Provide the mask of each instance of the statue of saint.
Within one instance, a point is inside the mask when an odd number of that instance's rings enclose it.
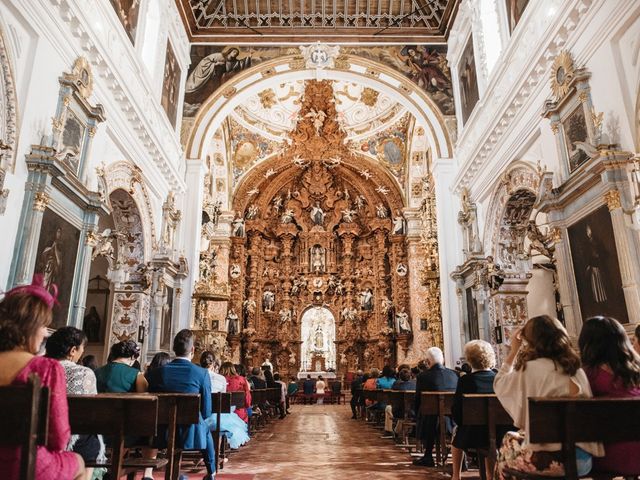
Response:
[[[373,310],[373,291],[369,288],[365,290],[359,292],[361,309],[370,311]]]
[[[397,235],[401,235],[406,233],[406,223],[404,218],[399,211],[398,211],[396,216],[393,219],[393,224],[392,233]]]
[[[311,257],[311,266],[313,272],[323,272],[325,268],[324,249],[319,245],[313,246]]]
[[[396,314],[396,318],[398,326],[398,331],[401,333],[411,333],[411,326],[409,320],[408,314],[403,309]]]
[[[269,290],[268,290],[263,293],[263,310],[266,312],[272,312],[274,311],[275,303],[275,293]]]
[[[325,217],[325,213],[324,212],[320,206],[319,202],[316,202],[315,206],[313,206],[310,213],[310,217],[312,221],[315,225],[323,225]]]
[[[314,342],[314,347],[318,350],[322,350],[324,347],[324,339],[322,329],[319,325],[315,331]]]
[[[227,326],[229,335],[236,335],[238,332],[238,316],[234,311],[232,308],[227,314]]]

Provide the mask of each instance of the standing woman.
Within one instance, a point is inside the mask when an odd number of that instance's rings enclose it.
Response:
[[[588,319],[584,324],[579,339],[579,345],[582,361],[593,392],[596,397],[604,396],[609,397],[640,397],[640,358],[634,350],[624,329],[618,321],[612,318],[599,316]],[[605,457],[594,459],[594,471],[607,472],[614,471],[619,474],[636,475],[640,472],[640,442],[622,442],[613,444],[605,444]]]
[[[30,374],[37,374],[40,378],[42,385],[49,388],[50,396],[49,423],[47,446],[37,446],[36,463],[36,476],[37,480],[85,479],[85,467],[81,456],[75,453],[64,451],[70,439],[70,430],[64,368],[54,359],[36,356],[47,334],[47,327],[52,323],[52,309],[57,300],[57,287],[53,286],[53,295],[44,286],[42,276],[35,276],[32,284],[17,287],[6,293],[4,298],[0,303],[0,386],[23,385],[27,383]],[[20,465],[20,447],[0,447],[0,478],[8,479],[18,478]]]
[[[78,360],[82,357],[87,341],[87,336],[83,331],[73,327],[69,326],[60,328],[49,337],[46,344],[46,357],[58,360],[64,369],[65,373],[67,394],[84,395],[97,394],[95,373],[90,368],[77,364]],[[81,435],[72,435],[66,450],[73,451],[81,455],[86,463],[106,463],[105,447],[101,436],[94,434],[90,435],[85,434]],[[94,468],[87,468],[87,477],[91,478]]]
[[[565,476],[565,470],[562,460],[561,444],[534,444],[529,441],[529,422],[528,397],[592,397],[591,389],[586,375],[580,367],[580,359],[571,345],[567,332],[559,321],[546,315],[541,315],[528,320],[522,329],[512,336],[511,350],[494,379],[494,390],[500,402],[513,419],[520,432],[510,432],[505,435],[498,459],[497,471],[499,478],[503,478],[503,468],[510,468],[543,475]],[[580,476],[588,474],[592,467],[592,456],[603,456],[604,452],[601,444],[593,443],[579,443],[576,453],[577,461],[577,471]]]

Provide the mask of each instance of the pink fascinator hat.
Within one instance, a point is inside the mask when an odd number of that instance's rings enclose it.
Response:
[[[6,298],[17,294],[26,294],[34,296],[42,300],[51,310],[54,305],[58,304],[58,287],[53,283],[49,289],[46,288],[44,282],[44,276],[41,274],[36,274],[33,278],[31,285],[21,285],[13,288],[5,293]]]

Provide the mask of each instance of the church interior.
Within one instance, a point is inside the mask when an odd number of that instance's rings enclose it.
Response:
[[[62,440],[0,448],[0,477],[39,479],[211,479],[430,478],[640,478],[640,2],[633,0],[255,0],[0,0],[0,229],[0,248],[5,254],[0,271],[0,406],[20,387],[52,400],[22,402],[29,418],[49,419],[49,436],[61,430]],[[63,372],[68,386],[57,394],[50,372]],[[144,435],[163,439],[160,445],[126,443]],[[117,424],[120,431],[84,412],[94,409]],[[150,432],[137,414],[155,408]],[[162,421],[165,402],[175,413]],[[200,395],[191,404],[177,394]],[[52,469],[41,449],[63,470]]]

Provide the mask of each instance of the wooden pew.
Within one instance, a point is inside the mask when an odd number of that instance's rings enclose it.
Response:
[[[165,474],[165,480],[174,480],[178,478],[179,474],[179,469],[182,452],[182,448],[176,446],[177,427],[198,424],[200,417],[200,398],[199,394],[176,393],[156,393],[158,400],[158,426],[166,427],[167,431],[167,464]]]
[[[20,471],[20,479],[29,480],[35,480],[37,446],[46,444],[48,432],[49,392],[48,387],[42,387],[40,379],[36,374],[31,374],[26,385],[0,387],[0,433],[0,445],[7,447],[17,447],[21,448]]]
[[[72,434],[100,434],[113,438],[111,463],[107,465],[103,464],[86,464],[93,467],[106,467],[110,469],[112,478],[117,479],[122,475],[124,467],[124,444],[125,436],[155,436],[157,432],[158,410],[158,399],[155,395],[143,394],[120,394],[107,393],[95,395],[68,395],[69,411],[69,418]],[[127,463],[126,467],[141,469],[149,467],[158,468],[166,464],[167,460],[141,460]]]
[[[493,466],[497,459],[497,429],[499,426],[504,427],[513,427],[513,421],[497,398],[495,394],[464,394],[462,403],[463,417],[462,425],[469,426],[487,426],[487,443],[488,447],[486,451],[478,450],[480,477],[484,480],[486,476],[486,472],[484,468],[484,461],[485,455],[489,460]]]
[[[562,443],[565,471],[565,477],[544,477],[520,472],[516,470],[506,469],[505,473],[514,478],[537,479],[563,478],[574,480],[578,478],[576,470],[576,442],[594,442],[611,443],[627,441],[640,441],[640,398],[529,398],[529,434],[531,443]],[[611,471],[611,474],[597,474],[596,479],[613,478],[621,475]],[[594,477],[593,473],[586,477]]]
[[[425,416],[434,415],[438,417],[439,429],[439,441],[436,446],[437,453],[436,458],[436,464],[444,465],[446,461],[446,426],[445,417],[451,415],[451,408],[453,401],[454,392],[422,392],[420,400],[420,415]]]

